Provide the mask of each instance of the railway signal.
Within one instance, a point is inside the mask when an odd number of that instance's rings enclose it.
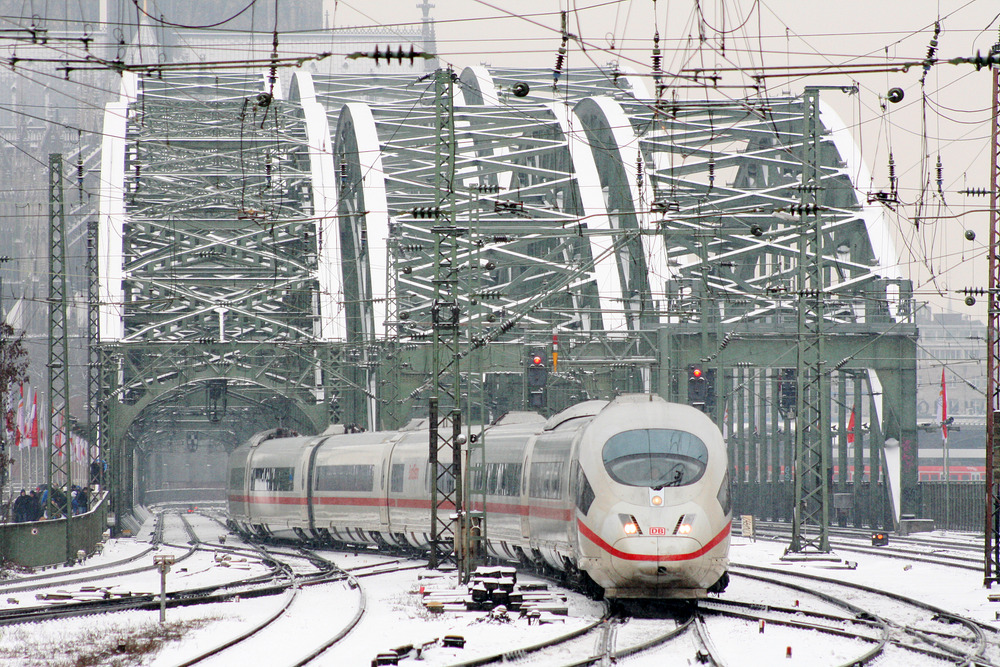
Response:
[[[528,404],[530,408],[544,408],[546,403],[545,394],[545,388],[548,376],[548,369],[545,363],[545,357],[543,351],[535,350],[529,353],[525,370],[525,381],[527,386]]]
[[[779,392],[779,410],[782,415],[786,415],[793,414],[795,410],[797,397],[797,384],[796,369],[787,368],[779,370],[778,394]]]
[[[714,408],[715,390],[714,386],[715,370],[703,368],[700,364],[690,364],[688,368],[688,403],[706,412],[710,411]]]

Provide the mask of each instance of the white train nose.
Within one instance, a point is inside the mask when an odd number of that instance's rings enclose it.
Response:
[[[686,537],[658,537],[638,536],[621,538],[612,545],[611,559],[612,567],[616,574],[623,579],[637,579],[653,582],[660,578],[685,569],[703,553],[702,545],[697,539]]]

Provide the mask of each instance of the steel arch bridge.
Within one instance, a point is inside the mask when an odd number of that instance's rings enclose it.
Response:
[[[460,323],[478,370],[519,376],[522,348],[559,333],[564,364],[577,368],[575,397],[631,388],[684,398],[677,375],[689,360],[720,364],[720,384],[734,399],[717,411],[739,438],[754,430],[753,420],[777,424],[780,386],[773,369],[795,366],[786,356],[759,362],[757,371],[725,371],[726,349],[763,332],[785,332],[793,340],[804,264],[822,265],[822,330],[870,340],[912,332],[911,294],[895,267],[896,257],[881,210],[867,204],[857,185],[870,180],[842,122],[823,107],[816,154],[819,242],[803,244],[803,169],[809,136],[802,97],[678,102],[650,99],[642,78],[617,68],[578,70],[553,85],[551,71],[472,68],[455,74],[455,182],[435,182],[434,79],[417,74],[319,76],[300,71],[278,84],[256,75],[206,73],[123,78],[121,98],[106,109],[100,211],[101,332],[112,441],[155,439],[156,425],[176,415],[214,417],[219,441],[231,442],[273,421],[316,433],[333,418],[370,427],[398,425],[426,386],[427,344],[433,324],[435,200],[442,186],[454,197],[459,234]],[[851,394],[881,395],[873,376],[900,367],[897,352],[863,360],[848,351],[832,376],[842,416]],[[777,444],[773,462],[755,459],[746,480],[764,481],[792,464]],[[515,95],[515,83],[527,83],[528,95]]]

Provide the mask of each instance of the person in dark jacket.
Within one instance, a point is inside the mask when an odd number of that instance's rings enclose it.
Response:
[[[36,491],[32,490],[28,496],[28,500],[26,504],[25,519],[27,521],[36,521],[42,518],[43,514],[43,511],[39,497]]]
[[[28,497],[26,491],[22,489],[17,499],[14,501],[12,510],[14,522],[23,522],[27,521]]]
[[[52,495],[51,497],[56,509],[56,516],[49,518],[58,518],[61,516],[67,516],[69,513],[69,508],[67,504],[67,495],[61,488],[53,488],[51,491]]]
[[[79,507],[79,513],[86,513],[89,509],[89,496],[87,487],[82,487],[78,492],[77,499]]]

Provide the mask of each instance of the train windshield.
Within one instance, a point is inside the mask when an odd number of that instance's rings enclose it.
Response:
[[[606,470],[615,481],[625,485],[655,488],[687,486],[699,480],[705,472],[708,458],[708,449],[701,439],[689,432],[670,429],[638,429],[620,433],[610,438],[603,448],[603,459]]]

